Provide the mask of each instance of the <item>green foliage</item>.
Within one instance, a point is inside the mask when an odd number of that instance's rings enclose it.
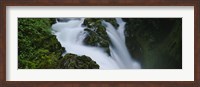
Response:
[[[52,68],[56,68],[57,66],[58,59],[60,58],[62,53],[64,50],[61,46],[59,42],[57,40],[55,36],[51,34],[51,29],[52,19],[44,18],[19,18],[18,21],[18,65],[19,63],[18,68],[22,69],[26,68],[27,69],[39,69]]]
[[[85,56],[86,55],[80,56],[78,56],[74,54],[67,54],[60,60],[59,64],[59,68],[66,69],[99,69],[99,65],[89,57]]]

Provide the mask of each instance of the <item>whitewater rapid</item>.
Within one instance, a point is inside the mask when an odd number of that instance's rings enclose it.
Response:
[[[125,31],[124,25],[125,27],[125,22],[122,21],[122,19],[118,18],[116,20],[119,25],[120,26],[116,29],[108,22],[102,21],[102,24],[106,27],[106,31],[111,41],[110,46],[110,50],[111,56],[108,55],[103,49],[103,48],[91,46],[88,46],[84,45],[83,41],[87,34],[88,33],[83,30],[87,27],[82,26],[83,22],[84,22],[84,18],[79,18],[81,19],[67,19],[68,21],[61,22],[57,21],[56,23],[52,25],[52,30],[53,34],[57,36],[58,41],[61,43],[62,47],[64,47],[66,51],[67,52],[63,54],[70,53],[71,53],[79,55],[84,55],[88,56],[97,63],[100,67],[100,69],[137,69],[141,68],[139,63],[133,60],[130,55],[126,47],[125,42],[124,29]]]

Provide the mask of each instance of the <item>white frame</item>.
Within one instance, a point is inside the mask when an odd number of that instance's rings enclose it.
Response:
[[[194,6],[135,6],[93,6],[95,7],[89,6],[57,6],[59,7],[53,6],[6,6],[6,30],[7,28],[6,41],[7,45],[6,49],[6,80],[9,81],[194,81]],[[61,17],[126,17],[137,18],[135,17],[144,18],[182,18],[182,25],[183,45],[182,58],[183,69],[131,69],[109,70],[93,70],[87,69],[89,70],[81,69],[77,70],[71,69],[18,69],[17,64],[17,34],[17,18],[20,17]]]

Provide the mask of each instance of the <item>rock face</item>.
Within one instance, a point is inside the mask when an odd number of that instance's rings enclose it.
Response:
[[[65,50],[57,40],[55,35],[52,35],[51,30],[51,24],[55,23],[55,19],[43,18],[19,18],[18,21],[18,68],[21,69],[98,69],[99,67],[99,65],[88,57],[86,56],[80,56],[73,54],[68,54],[63,57],[62,55]]]
[[[116,19],[108,18],[86,18],[84,22],[84,26],[86,26],[88,27],[83,30],[88,33],[87,34],[87,35],[85,39],[84,38],[84,42],[86,45],[99,47],[104,48],[105,52],[109,53],[107,54],[110,55],[109,45],[110,41],[110,40],[106,32],[106,28],[102,25],[101,21],[103,20],[108,21],[112,24],[114,25],[112,26],[118,27],[118,25],[115,20]]]
[[[84,55],[82,56],[78,56],[74,54],[67,54],[60,60],[59,64],[59,67],[57,68],[66,69],[99,69],[99,65],[89,57]]]
[[[126,23],[125,38],[127,47],[132,57],[141,62],[142,68],[149,69],[182,69],[182,18],[125,18],[123,19]],[[57,42],[56,36],[52,35],[51,30],[51,25],[56,22],[54,18],[19,18],[18,21],[18,68],[21,69],[81,69],[99,69],[99,65],[88,56],[80,56],[73,54],[67,54],[63,57],[62,55],[64,51],[64,49],[58,41]],[[119,26],[114,18],[86,18],[83,25],[88,27],[83,31],[87,32],[87,36],[84,40],[85,45],[100,47],[103,48],[110,56],[109,44],[110,40],[106,32],[106,29],[101,23],[102,20],[109,22],[116,28]],[[61,18],[57,20],[64,23],[70,19]],[[74,20],[79,20],[78,18]]]
[[[60,22],[67,22],[72,19],[75,20],[80,20],[80,18],[57,18],[57,21]]]
[[[124,19],[125,22],[126,20],[126,28],[125,32],[126,44],[128,49],[132,56],[141,62],[142,66],[142,68],[150,68],[159,69],[159,68],[166,69],[164,68],[169,69],[173,68],[180,69],[182,68],[182,19],[180,18],[137,18],[129,19],[131,18]]]
[[[18,21],[18,65],[19,63],[18,68],[23,69],[38,69],[55,68],[57,67],[57,63],[58,59],[63,56],[61,56],[64,51],[64,48],[62,48],[60,43],[57,40],[55,36],[51,34],[51,24],[54,22],[50,19],[46,18],[19,18]]]

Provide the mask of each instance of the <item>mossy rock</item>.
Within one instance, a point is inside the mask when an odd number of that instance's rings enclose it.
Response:
[[[42,18],[19,18],[18,21],[18,65],[19,63],[18,68],[21,69],[52,69],[57,68],[58,64],[58,60],[62,57],[62,53],[64,52],[64,49],[58,41],[55,36],[51,34],[51,24],[53,24],[53,20],[55,20],[56,19]]]
[[[116,30],[119,26],[117,23],[115,18],[105,18],[102,20],[106,20],[104,21],[111,23],[115,28]]]
[[[115,18],[86,18],[84,22],[84,26],[85,24],[88,28],[97,27],[100,25],[101,25],[101,21],[103,21],[103,20],[110,23],[116,28],[120,27],[119,26],[117,23]]]
[[[109,45],[110,41],[110,39],[107,34],[106,32],[106,28],[102,25],[101,21],[105,19],[99,18],[86,18],[83,24],[84,25],[88,28],[85,28],[84,31],[88,33],[85,39],[84,38],[84,42],[86,45],[99,47],[104,48],[105,52],[109,54],[107,55],[110,55]],[[108,22],[108,19],[107,20]]]
[[[59,64],[59,68],[64,69],[99,69],[99,65],[89,57],[84,55],[82,56],[78,56],[74,54],[67,54],[60,60]]]

